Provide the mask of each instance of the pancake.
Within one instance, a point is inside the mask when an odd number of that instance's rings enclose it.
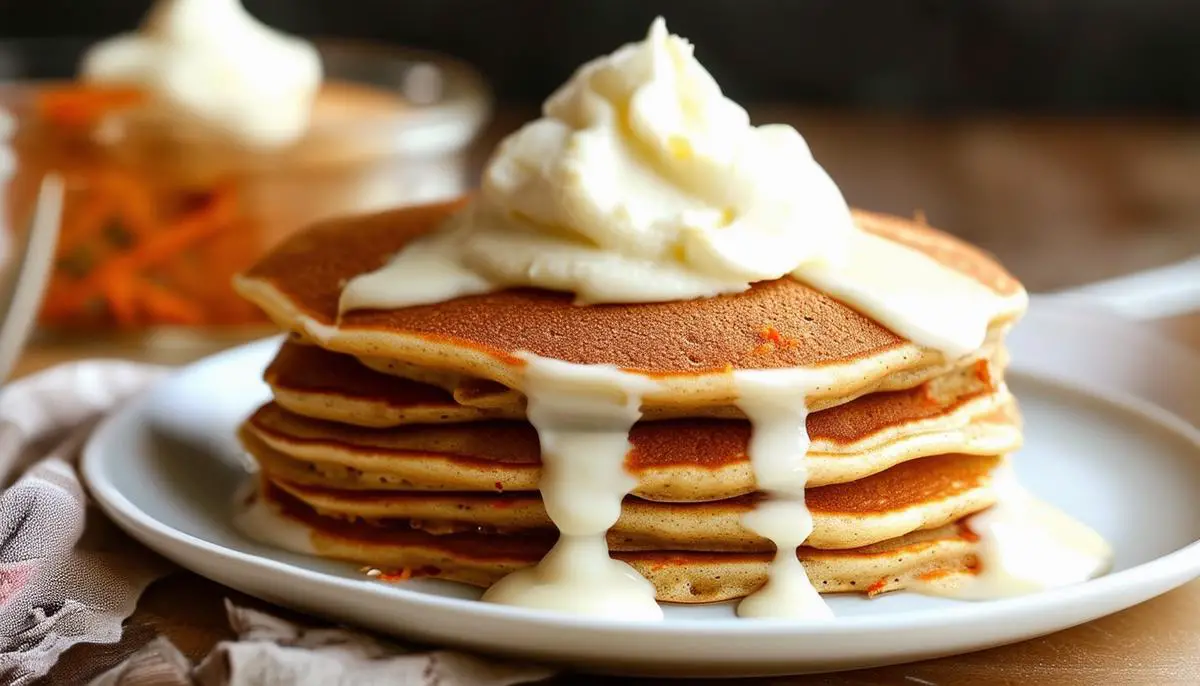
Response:
[[[523,407],[525,400],[521,392],[492,381],[439,370],[434,370],[392,359],[369,356],[355,359],[368,368],[387,375],[435,385],[449,391],[457,403],[465,406],[489,409]],[[653,414],[664,414],[661,412],[653,412],[661,408],[650,408]]]
[[[419,369],[405,369],[399,377],[374,372],[351,357],[329,352],[315,346],[286,342],[264,374],[278,404],[291,412],[308,417],[368,427],[386,427],[412,424],[461,422],[492,418],[523,419],[525,400],[521,394],[486,381],[463,378],[434,380]],[[997,391],[1003,372],[1002,363],[979,359],[903,392],[874,394],[815,413],[809,424],[838,425],[842,434],[868,427],[877,427],[885,416],[894,425],[901,420],[928,419],[956,409],[963,403]],[[681,416],[696,417],[739,418],[744,415],[735,407],[710,406]],[[644,413],[647,420],[677,417],[679,408],[659,408]]]
[[[911,388],[954,367],[940,352],[915,345],[839,301],[790,278],[757,283],[743,293],[695,300],[627,305],[575,306],[570,295],[532,289],[514,289],[403,309],[354,311],[338,317],[338,302],[343,285],[354,276],[374,270],[413,239],[437,227],[460,203],[410,208],[322,224],[292,236],[234,282],[238,291],[283,326],[331,350],[361,357],[375,357],[490,381],[521,390],[525,363],[517,354],[531,354],[578,364],[607,364],[655,378],[658,383],[644,397],[645,407],[731,405],[736,395],[730,370],[822,367],[831,379],[808,397],[810,409],[821,409],[873,391]],[[1023,312],[1027,298],[1020,284],[983,252],[927,226],[859,211],[855,218],[864,230],[903,243],[980,282],[1004,298],[1008,307],[991,325],[987,342],[973,357],[992,357],[1007,328]]]
[[[535,564],[553,545],[554,533],[510,536],[463,533],[436,535],[415,529],[374,527],[323,517],[286,494],[267,485],[265,497],[289,519],[306,527],[316,554],[388,570],[403,570],[402,577],[431,577],[488,587],[512,571]],[[823,593],[860,592],[875,594],[905,588],[917,583],[934,584],[971,571],[976,562],[974,533],[958,523],[851,550],[819,550],[805,546],[797,553],[815,587]],[[748,595],[764,583],[772,553],[660,551],[616,552],[613,556],[629,563],[655,586],[657,599],[662,602],[703,603],[728,600]]]
[[[286,341],[264,373],[264,380],[270,385],[276,402],[291,411],[305,416],[371,427],[385,427],[408,424],[473,421],[492,418],[520,419],[524,417],[524,404],[521,398],[496,409],[484,408],[464,404],[458,400],[459,392],[444,389],[441,384],[420,382],[373,372],[353,357],[328,352],[315,346]],[[500,386],[500,394],[514,393]]]
[[[842,549],[866,546],[923,529],[938,528],[994,504],[989,477],[1001,458],[989,456],[943,455],[910,462],[855,482],[808,489],[805,499],[814,519],[814,528],[805,545],[822,549]],[[441,535],[469,531],[509,534],[538,529],[553,535],[554,529],[537,493],[468,493],[407,491],[352,491],[296,484],[274,479],[274,485],[323,516],[378,526],[406,526]],[[665,503],[626,497],[620,518],[608,533],[610,551],[662,550],[771,552],[773,544],[742,526],[742,518],[761,498],[758,493],[725,500],[696,503]]]
[[[242,426],[242,442],[269,471],[297,484],[363,490],[537,491],[541,471],[539,442],[535,430],[525,422],[498,421],[372,429],[300,417],[271,402],[254,413]],[[951,405],[932,415],[922,415],[926,401],[906,392],[892,398],[873,394],[847,406],[809,416],[809,430],[813,440],[807,460],[811,487],[854,481],[915,458],[948,453],[1005,454],[1019,448],[1022,437],[1015,402],[1003,386]],[[664,501],[701,501],[731,498],[757,490],[747,452],[750,435],[749,423],[737,420],[681,419],[636,424],[630,435],[631,448],[624,467],[639,480],[632,493],[645,499]]]

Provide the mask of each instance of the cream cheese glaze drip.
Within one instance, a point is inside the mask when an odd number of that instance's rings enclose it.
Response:
[[[284,516],[259,490],[259,482],[255,480],[238,489],[234,497],[234,510],[233,523],[238,530],[252,540],[302,554],[315,554],[317,550],[312,541],[311,531],[303,525]]]
[[[636,479],[623,468],[630,447],[629,431],[640,417],[641,396],[655,386],[650,379],[621,371],[610,365],[577,365],[526,354],[524,358],[528,419],[538,432],[541,448],[542,472],[539,485],[545,508],[560,533],[559,540],[538,565],[507,575],[484,593],[484,600],[529,607],[627,619],[662,619],[662,611],[655,601],[654,586],[627,564],[610,557],[605,534],[619,518],[624,497],[636,486]]]
[[[1112,548],[1099,534],[1050,505],[1037,499],[1019,484],[1011,465],[1006,463],[994,472],[991,485],[997,496],[997,505],[969,518],[966,525],[979,536],[978,573],[936,584],[924,584],[917,588],[923,592],[961,599],[980,600],[1015,596],[1076,583],[1095,577],[1107,571],[1112,561]]]
[[[307,130],[312,105],[322,80],[322,66],[316,50],[311,44],[273,30],[250,15],[238,0],[158,0],[138,31],[101,42],[89,51],[82,64],[82,78],[92,82],[135,86],[143,90],[174,127],[188,127],[196,131],[229,136],[245,144],[257,147],[272,147],[294,142]]]
[[[579,303],[632,303],[707,297],[743,291],[756,281],[792,276],[847,303],[919,345],[939,351],[952,361],[980,348],[992,322],[1022,310],[1024,293],[1006,298],[920,252],[857,229],[839,190],[814,160],[800,135],[789,126],[751,126],[744,110],[726,98],[683,39],[669,34],[660,18],[645,40],[585,65],[544,104],[544,116],[504,140],[486,168],[481,196],[436,232],[413,243],[382,268],[351,280],[342,291],[340,310],[413,306],[522,285],[574,293]],[[507,576],[485,594],[485,600],[596,615],[658,619],[649,582],[609,556],[603,532],[617,520],[622,498],[634,486],[622,466],[642,395],[654,389],[652,379],[608,367],[582,366],[526,355],[522,389],[541,442],[544,470],[540,490],[561,540],[537,566]],[[738,607],[743,617],[829,618],[831,612],[809,580],[795,553],[812,530],[812,517],[805,504],[808,397],[838,383],[836,371],[816,369],[734,371],[737,403],[754,428],[749,454],[757,483],[768,497],[744,519],[745,526],[777,544],[766,584]],[[979,519],[983,568],[1004,569],[1009,550],[985,518]],[[1008,488],[994,516],[1005,520],[1028,503]],[[1082,564],[1059,578],[1034,579],[1044,587],[1087,579]],[[985,596],[1012,584],[986,582],[992,569],[974,586]],[[313,331],[325,338],[336,330]]]
[[[797,550],[813,531],[813,516],[804,503],[808,477],[806,462],[810,441],[807,431],[807,395],[820,386],[821,374],[805,369],[785,370],[741,370],[734,373],[739,399],[738,406],[752,423],[752,436],[748,450],[757,485],[769,497],[742,518],[746,527],[774,543],[777,549],[769,568],[767,584],[738,604],[738,615],[746,617],[832,618],[832,613],[810,581],[797,556]]]

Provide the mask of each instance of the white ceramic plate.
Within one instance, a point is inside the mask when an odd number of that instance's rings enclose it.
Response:
[[[837,596],[830,601],[838,619],[831,623],[736,620],[731,605],[667,607],[665,622],[650,624],[597,621],[480,603],[477,590],[427,579],[394,586],[366,579],[354,566],[279,551],[246,539],[230,524],[232,493],[245,481],[247,465],[234,440],[234,426],[269,395],[259,376],[278,344],[274,339],[245,346],[188,366],[103,423],[84,453],[83,473],[101,507],[131,535],[185,567],[254,596],[311,613],[425,641],[493,653],[544,659],[610,672],[706,676],[799,673],[884,665],[986,648],[1056,631],[1137,604],[1200,575],[1200,358],[1139,331],[1140,325],[1070,303],[1039,301],[1009,341],[1015,366],[1010,379],[1027,421],[1027,447],[1016,459],[1017,472],[1032,490],[1100,531],[1116,548],[1114,573],[1084,584],[1011,600],[969,603],[896,592],[873,600]]]

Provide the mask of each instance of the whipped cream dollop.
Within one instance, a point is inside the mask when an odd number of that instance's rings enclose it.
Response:
[[[322,79],[322,66],[315,46],[272,29],[251,16],[238,0],[159,0],[136,33],[121,35],[102,42],[89,51],[82,64],[82,77],[89,82],[135,86],[148,94],[152,107],[160,108],[174,123],[228,136],[244,144],[259,147],[281,146],[296,141],[307,129],[312,106]]]
[[[803,138],[793,127],[781,125],[752,126],[747,111],[724,95],[715,80],[694,57],[692,44],[668,31],[662,18],[655,20],[646,38],[586,64],[544,104],[543,115],[503,141],[484,170],[481,196],[448,227],[403,251],[386,269],[351,281],[342,294],[342,310],[422,304],[503,287],[529,286],[574,293],[580,303],[626,303],[688,299],[744,291],[752,282],[780,278],[805,263],[836,259],[854,227],[848,207],[836,185],[813,158]],[[433,262],[442,278],[430,281]],[[423,278],[396,278],[419,272]]]

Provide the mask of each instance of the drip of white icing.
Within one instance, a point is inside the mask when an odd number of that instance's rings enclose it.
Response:
[[[301,524],[285,516],[273,505],[266,500],[260,490],[257,478],[245,485],[235,494],[233,520],[235,528],[252,540],[268,545],[303,554],[316,554],[309,529]]]
[[[624,619],[662,619],[662,609],[656,604],[654,586],[627,564],[610,558],[605,534],[620,516],[622,500],[636,486],[636,480],[623,466],[630,447],[629,430],[640,417],[641,396],[655,386],[651,379],[622,371],[610,365],[578,365],[522,353],[525,364],[523,390],[527,398],[527,417],[538,433],[541,446],[542,472],[539,487],[547,512],[561,534],[558,543],[537,565],[510,574],[489,588],[482,598],[490,602]]]
[[[820,385],[820,374],[804,369],[734,371],[739,407],[749,419],[753,429],[748,451],[757,486],[769,498],[743,517],[745,527],[775,543],[777,549],[768,571],[768,579],[763,587],[740,602],[737,611],[741,617],[811,618],[829,619],[834,616],[811,583],[797,556],[797,550],[813,531],[813,518],[804,501],[808,475],[806,462],[809,442],[806,424],[808,413],[806,396]]]
[[[923,252],[863,231],[854,231],[844,254],[837,262],[806,263],[793,272],[794,277],[848,304],[917,344],[943,352],[950,359],[959,358],[979,349],[984,342],[990,323],[1008,313],[1023,309],[1025,297],[1023,292],[1008,298],[999,295],[978,281],[942,264]]]
[[[983,600],[1022,595],[1083,582],[1102,574],[1111,566],[1112,548],[1098,533],[1049,504],[1036,498],[1020,485],[1010,464],[1005,463],[993,474],[992,485],[998,501],[990,508],[969,518],[965,524],[979,537],[978,550],[979,569],[976,574],[963,576],[944,583],[918,583],[916,590],[925,593],[969,600]]]
[[[494,283],[470,269],[459,260],[451,238],[452,234],[448,233],[443,237],[413,242],[395,256],[381,269],[356,276],[347,283],[340,296],[340,306],[343,311],[381,306],[385,309],[440,302],[465,296],[486,293],[497,289]],[[462,217],[449,220],[451,224],[462,221]]]

